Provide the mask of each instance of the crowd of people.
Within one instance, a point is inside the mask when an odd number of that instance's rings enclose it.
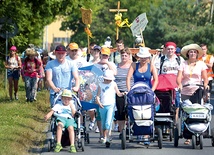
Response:
[[[177,124],[180,101],[188,99],[194,103],[200,100],[195,96],[199,90],[198,88],[187,84],[195,83],[203,85],[205,90],[209,88],[208,99],[212,89],[212,82],[214,75],[212,69],[214,60],[213,56],[207,53],[208,49],[206,44],[189,44],[180,49],[174,42],[167,42],[155,53],[151,53],[149,47],[139,47],[138,54],[132,54],[129,48],[125,46],[123,40],[119,39],[116,42],[117,51],[112,53],[108,47],[101,47],[95,43],[91,43],[87,56],[82,57],[82,50],[77,43],[71,43],[66,47],[62,45],[58,45],[52,53],[47,53],[41,58],[35,48],[30,47],[25,50],[25,56],[21,59],[17,54],[17,49],[14,45],[10,49],[10,54],[5,64],[9,85],[9,92],[10,100],[13,100],[13,88],[15,100],[18,100],[18,81],[21,74],[25,83],[26,97],[26,102],[32,102],[36,100],[36,93],[39,87],[38,83],[43,79],[47,85],[43,85],[50,91],[50,106],[53,110],[45,116],[46,121],[50,117],[56,109],[54,105],[54,94],[58,92],[62,89],[66,89],[78,92],[80,85],[78,69],[85,66],[94,65],[102,71],[104,81],[99,84],[98,92],[96,96],[96,103],[100,108],[90,109],[87,112],[90,117],[89,130],[95,130],[100,133],[100,137],[99,142],[104,143],[110,143],[112,124],[117,128],[113,129],[118,132],[121,139],[121,134],[126,122],[125,101],[124,96],[136,82],[140,81],[145,82],[154,92],[159,82],[158,75],[163,74],[173,74],[177,76],[177,81],[178,87],[175,88],[176,96],[175,104],[176,106],[176,118],[174,123]],[[74,126],[73,122],[67,124],[67,121],[58,119],[57,136],[61,136],[62,128],[67,127],[73,137],[73,129],[69,126]],[[68,92],[64,92],[63,103],[67,106],[73,103],[67,103],[71,96]],[[62,148],[58,137],[55,152],[59,152]],[[70,116],[73,117],[74,113],[73,107],[68,107]],[[73,140],[71,137],[71,152],[77,152],[73,146]],[[187,139],[184,144],[189,144],[191,140]],[[95,129],[95,122],[97,122],[97,129]]]

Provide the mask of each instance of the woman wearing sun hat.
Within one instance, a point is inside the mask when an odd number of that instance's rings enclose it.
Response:
[[[130,67],[127,76],[126,83],[128,91],[131,89],[131,85],[130,82],[133,75],[134,80],[134,84],[135,83],[139,81],[144,82],[149,86],[150,86],[153,91],[156,89],[158,82],[158,78],[157,71],[153,63],[150,63],[150,61],[151,55],[149,51],[150,49],[147,47],[141,47],[140,46],[139,51],[136,55],[139,59],[139,62],[133,62]],[[153,86],[151,82],[151,81],[153,79],[154,81]]]
[[[26,56],[27,56],[24,61],[22,65],[22,75],[24,76],[25,86],[27,102],[32,102],[34,101],[37,89],[37,79],[38,75],[41,75],[41,61],[40,61],[36,58],[38,55],[38,53],[34,50],[36,49],[31,48],[27,48],[26,51]]]
[[[130,67],[127,75],[126,82],[127,88],[129,92],[131,88],[131,84],[130,82],[133,75],[134,80],[134,84],[135,83],[140,81],[146,83],[153,91],[156,89],[158,82],[158,78],[157,71],[153,63],[149,63],[152,61],[150,61],[151,55],[149,51],[151,49],[147,47],[139,47],[139,51],[136,55],[138,58],[138,62],[133,62]],[[145,145],[149,145],[151,143],[149,142],[144,142]],[[154,81],[153,86],[151,82],[151,81],[153,79]],[[143,137],[139,135],[138,138],[140,139]],[[146,137],[148,136],[146,135],[145,135]]]
[[[185,46],[181,49],[181,53],[185,58],[186,56],[187,60],[181,64],[178,70],[177,78],[177,82],[178,86],[181,91],[181,100],[183,100],[183,101],[188,99],[193,103],[201,103],[200,96],[200,91],[199,86],[186,86],[184,85],[193,84],[198,84],[202,85],[203,84],[205,89],[209,88],[208,87],[208,85],[207,70],[206,72],[207,67],[205,63],[203,61],[199,61],[198,58],[200,58],[203,54],[202,48],[199,45],[195,44],[190,44]],[[190,140],[188,138],[185,142],[186,145],[190,144]],[[202,81],[203,78],[203,83]]]
[[[17,50],[16,46],[12,46],[10,49],[10,53],[5,64],[5,68],[7,69],[7,75],[9,86],[9,92],[10,100],[12,100],[13,99],[12,94],[13,88],[14,90],[14,96],[17,101],[18,99],[18,93],[17,95],[18,89],[18,83],[20,75],[21,63],[21,59],[17,54]]]

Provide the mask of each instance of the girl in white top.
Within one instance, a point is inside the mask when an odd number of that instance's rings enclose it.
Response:
[[[115,94],[116,94],[121,97],[122,96],[126,93],[121,93],[118,88],[116,82],[112,81],[115,79],[114,74],[112,70],[106,70],[103,77],[104,81],[101,83],[99,85],[96,99],[99,106],[99,110],[101,117],[101,121],[103,132],[104,139],[103,139],[102,143],[105,143],[107,147],[110,145],[109,138],[109,131],[111,127],[114,115],[114,111],[116,103]]]

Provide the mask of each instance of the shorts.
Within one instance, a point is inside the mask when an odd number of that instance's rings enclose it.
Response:
[[[125,105],[125,100],[124,96],[120,97],[116,95],[116,105],[117,111],[115,111],[115,116],[114,116],[116,120],[120,120],[119,121],[125,120],[126,116]]]
[[[8,70],[7,73],[7,78],[10,78],[11,77],[15,80],[19,80],[20,76],[20,70],[16,70],[14,71]]]
[[[72,118],[71,118],[57,117],[56,120],[56,125],[58,125],[58,122],[63,122],[61,123],[65,126],[62,127],[67,128],[69,128],[67,127],[72,126],[76,128],[77,126],[77,125],[74,119]]]

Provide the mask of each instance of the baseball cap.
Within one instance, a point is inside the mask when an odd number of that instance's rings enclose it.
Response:
[[[62,93],[62,96],[65,97],[72,97],[72,93],[71,90],[65,89],[64,89]]]
[[[17,51],[17,50],[16,46],[13,46],[9,49],[12,51]]]
[[[111,53],[109,48],[103,47],[101,50],[101,54],[106,55],[108,55],[109,57],[110,53]]]
[[[173,42],[166,42],[165,47],[167,48],[169,46],[174,46],[176,49],[176,44]]]
[[[55,52],[56,52],[60,53],[58,52],[62,53],[60,52],[66,52],[66,49],[64,45],[58,45],[57,47],[56,45]]]
[[[176,49],[176,53],[181,53],[181,50],[178,46]]]
[[[71,42],[68,46],[69,49],[72,50],[78,50],[79,48],[78,44],[74,42],[72,44]]]
[[[95,46],[94,46],[93,50],[97,50],[101,51],[101,47],[97,45]]]

